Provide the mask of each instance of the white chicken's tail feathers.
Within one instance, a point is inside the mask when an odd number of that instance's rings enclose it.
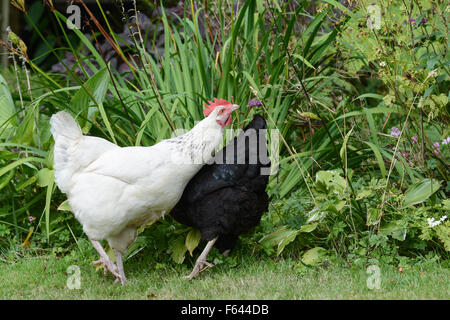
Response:
[[[77,168],[77,164],[71,161],[74,147],[78,144],[79,140],[83,137],[81,129],[77,122],[72,117],[69,113],[62,111],[52,115],[50,120],[51,128],[51,132],[55,140],[54,155],[54,161],[55,177],[56,183],[63,193],[69,191],[71,177],[73,173]]]
[[[50,120],[51,128],[51,132],[56,142],[57,137],[63,136],[68,139],[75,140],[82,136],[82,132],[80,127],[70,114],[64,111],[60,111],[52,116]]]

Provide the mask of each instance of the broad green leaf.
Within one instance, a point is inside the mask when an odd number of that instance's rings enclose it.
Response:
[[[344,207],[346,202],[345,200],[341,200],[336,204],[328,204],[320,208],[321,212],[324,213],[329,212],[336,213],[336,214]]]
[[[193,250],[197,247],[200,242],[201,238],[201,233],[198,229],[194,229],[194,228],[190,230],[187,236],[185,241],[185,245],[191,256],[192,256]]]
[[[187,249],[185,244],[185,240],[183,236],[179,236],[173,240],[169,243],[169,247],[168,250],[171,255],[171,256],[174,261],[175,262],[179,264],[183,263]]]
[[[426,178],[411,185],[406,192],[403,204],[403,208],[421,203],[427,199],[440,188],[441,184],[439,181]]]
[[[300,227],[299,232],[309,233],[313,231],[317,228],[318,224],[319,223],[311,223],[313,224],[308,224],[301,226],[301,229]]]
[[[369,208],[367,212],[366,225],[368,226],[375,225],[378,223],[378,219],[380,215],[380,209],[376,208]]]
[[[315,247],[305,252],[302,258],[302,262],[307,265],[316,265],[323,261],[326,258],[327,250],[321,247]]]
[[[32,145],[33,143],[33,133],[35,130],[35,124],[34,113],[33,108],[29,108],[26,114],[24,119],[20,124],[18,127],[14,137],[13,137],[12,141],[16,143],[21,144]]]
[[[346,180],[340,176],[339,172],[335,170],[328,170],[326,171],[318,171],[316,174],[316,187],[320,190],[325,193],[329,192],[333,192],[339,194],[343,192],[347,185]]]
[[[396,239],[400,241],[404,241],[406,238],[407,230],[406,228],[403,228],[396,230],[391,233],[392,238]]]
[[[60,204],[57,209],[57,210],[62,211],[71,211],[71,208],[69,203],[68,200],[66,200]]]
[[[93,124],[99,112],[98,109],[99,108],[95,106],[91,106],[88,108],[88,112],[87,117],[89,121],[86,121],[86,123],[84,127],[82,128],[82,132],[86,134],[87,133],[88,133],[92,126],[92,122]]]
[[[267,247],[272,247],[277,246],[277,256],[281,253],[286,245],[293,241],[299,232],[300,231],[292,229],[285,227],[287,226],[283,226],[278,229],[262,238],[259,242],[262,246]]]
[[[356,197],[356,200],[359,200],[369,196],[373,193],[372,192],[370,189],[364,189],[358,193]]]
[[[11,95],[8,85],[5,79],[0,75],[0,137],[4,129],[17,125],[17,118],[15,114],[15,109],[14,102]]]
[[[325,216],[325,214],[322,210],[321,212],[321,208],[316,207],[307,213],[308,218],[309,217],[306,222],[308,223],[319,220],[320,219],[324,216]]]
[[[102,103],[105,97],[108,88],[109,82],[109,76],[108,72],[106,68],[100,70],[89,79],[85,83],[75,94],[72,99],[70,104],[73,111],[76,115],[82,113],[86,118],[88,115],[89,107],[94,107]],[[85,123],[79,124],[83,127]]]
[[[287,232],[283,239],[279,242],[277,250],[277,255],[280,255],[281,253],[288,244],[295,240],[299,232],[300,231],[295,230],[291,230],[288,234]]]
[[[337,212],[341,211],[344,207],[346,203],[346,200],[343,200],[339,201],[336,205],[335,203],[335,207],[337,211]]]
[[[41,187],[45,187],[53,183],[54,179],[54,170],[51,170],[47,168],[44,168],[40,170],[39,171],[37,174],[38,179],[37,180],[37,184]]]
[[[406,238],[407,229],[405,227],[402,222],[398,221],[392,221],[380,227],[379,232],[384,235],[389,235],[395,239],[402,241]]]
[[[101,115],[109,134],[114,143],[117,143],[109,121],[104,108],[103,104],[110,81],[109,74],[106,67],[100,70],[85,83],[76,93],[73,97],[71,103],[72,109],[76,114],[81,113],[86,117],[91,118],[95,116],[96,109],[92,107],[97,107]],[[80,125],[84,130],[88,130],[90,127],[86,125],[85,121],[83,119],[79,119]],[[92,113],[88,113],[90,109]]]

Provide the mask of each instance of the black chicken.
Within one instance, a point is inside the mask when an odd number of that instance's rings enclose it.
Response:
[[[170,213],[177,222],[200,229],[202,239],[209,241],[198,259],[192,272],[187,278],[192,279],[204,268],[213,265],[206,261],[207,256],[213,245],[217,247],[220,252],[226,255],[233,249],[239,236],[249,231],[259,223],[262,215],[268,208],[268,196],[265,190],[268,182],[270,166],[267,149],[266,130],[267,126],[264,118],[256,114],[253,119],[247,127],[223,149],[216,154],[214,163],[204,166],[188,183],[180,200]]]

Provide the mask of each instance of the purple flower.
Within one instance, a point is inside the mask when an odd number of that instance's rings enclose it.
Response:
[[[439,155],[441,151],[439,148],[437,148],[433,150],[436,155]]]
[[[450,136],[448,137],[442,141],[442,145],[445,145],[450,144]]]
[[[29,221],[30,223],[34,221],[36,218],[33,216],[29,216]]]
[[[416,144],[418,141],[418,137],[417,136],[413,136],[412,138],[411,136],[412,144]]]
[[[422,17],[420,24],[425,24],[428,20],[428,19],[424,17],[423,19]]]
[[[409,21],[411,24],[415,24],[416,23],[416,19],[412,18],[410,18]]]
[[[249,107],[259,107],[263,105],[261,101],[256,99],[251,99],[248,104]]]
[[[439,142],[435,142],[433,145],[434,148],[439,148],[440,147],[440,143]]]
[[[389,134],[393,137],[397,137],[396,138],[400,136],[401,135],[401,131],[396,127],[392,127],[391,129],[391,133]]]

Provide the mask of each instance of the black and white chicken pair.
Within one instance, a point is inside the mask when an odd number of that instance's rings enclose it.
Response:
[[[170,212],[177,222],[200,229],[202,238],[209,241],[188,278],[192,279],[206,266],[211,266],[205,259],[214,244],[220,251],[226,253],[233,248],[239,235],[248,231],[259,223],[261,216],[268,208],[268,197],[265,191],[268,180],[269,163],[265,136],[266,122],[261,116],[255,116],[247,127],[223,149],[214,156],[214,152],[222,141],[225,127],[231,124],[231,113],[239,107],[223,99],[215,99],[204,108],[205,118],[184,135],[162,141],[150,147],[120,147],[102,138],[83,135],[78,124],[69,113],[61,111],[51,117],[51,131],[55,141],[54,156],[55,181],[62,192],[66,193],[72,211],[100,256],[94,264],[102,263],[124,286],[126,282],[122,258],[130,244],[135,241],[138,228]],[[106,239],[115,253],[116,263],[112,262],[99,242]]]

